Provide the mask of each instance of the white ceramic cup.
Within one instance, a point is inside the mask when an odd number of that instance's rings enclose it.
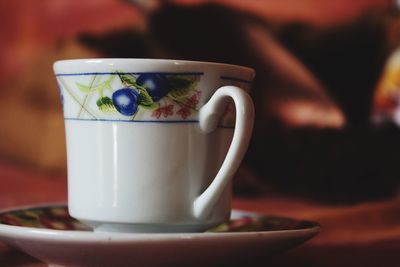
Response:
[[[230,213],[231,181],[245,154],[251,135],[254,117],[254,107],[248,92],[255,74],[251,68],[225,64],[174,60],[141,59],[78,59],[57,61],[53,66],[62,98],[66,133],[68,177],[68,203],[70,214],[98,231],[141,232],[182,232],[201,231],[228,220]]]

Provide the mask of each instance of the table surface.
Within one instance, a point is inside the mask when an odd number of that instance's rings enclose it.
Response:
[[[270,257],[260,266],[361,266],[365,267],[372,266],[399,266],[400,258],[400,198],[389,199],[383,201],[337,206],[317,204],[303,199],[293,198],[270,194],[251,198],[234,197],[233,202],[234,208],[296,218],[316,221],[320,223],[322,227],[321,233],[315,238],[303,245],[284,253]],[[0,209],[32,204],[58,202],[65,202],[67,198],[66,178],[27,170],[13,165],[0,162]],[[40,267],[46,265],[27,255],[4,244],[0,243],[0,265],[9,267],[18,266]]]

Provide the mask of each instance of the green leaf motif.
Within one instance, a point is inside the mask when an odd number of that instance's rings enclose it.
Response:
[[[88,94],[98,91],[99,94],[102,98],[104,91],[104,89],[107,88],[107,89],[111,88],[111,84],[114,79],[115,75],[110,75],[110,77],[106,80],[102,82],[99,81],[99,76],[95,76],[90,86],[81,84],[82,83],[76,82],[76,84],[77,88],[83,93]],[[97,80],[97,84],[96,82]]]
[[[195,82],[193,78],[188,77],[184,76],[170,76],[172,77],[168,77],[168,80],[170,88],[172,88],[169,94],[172,98],[177,99],[179,99],[187,96],[190,92],[194,90],[195,86]]]
[[[137,86],[136,81],[136,77],[132,75],[128,74],[122,74],[120,73],[118,74],[122,82],[128,85],[134,86],[135,87]]]
[[[107,97],[100,97],[96,102],[97,105],[101,111],[106,112],[112,112],[117,111],[113,103],[111,98]]]
[[[155,104],[152,98],[149,94],[145,88],[138,86],[135,88],[138,90],[139,94],[139,105],[147,109],[153,109],[157,107],[157,106],[156,102]]]
[[[97,91],[97,87],[83,85],[83,84],[76,82],[76,85],[78,89],[82,92],[87,94],[95,91],[96,89]]]

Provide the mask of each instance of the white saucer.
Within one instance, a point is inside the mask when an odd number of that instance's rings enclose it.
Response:
[[[316,235],[320,228],[316,223],[272,216],[262,216],[258,214],[238,211],[233,211],[231,222],[210,230],[213,232],[195,233],[137,234],[93,232],[69,216],[65,205],[47,205],[19,208],[0,212],[0,241],[15,247],[47,263],[51,266],[193,266],[209,266],[240,265],[248,266],[253,262],[261,262],[271,255],[295,247]]]

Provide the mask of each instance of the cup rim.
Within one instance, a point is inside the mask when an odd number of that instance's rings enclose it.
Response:
[[[141,62],[139,61],[148,62],[156,62],[165,64],[184,65],[197,65],[210,66],[221,67],[238,68],[244,71],[252,72],[254,76],[255,72],[253,68],[236,64],[225,63],[206,61],[202,61],[179,59],[170,59],[148,58],[104,58],[100,57],[98,58],[95,57],[91,58],[82,58],[66,59],[58,60],[54,62],[53,66],[66,63],[95,63],[93,64],[105,62],[106,63],[116,62],[121,63],[130,61],[131,62]]]

